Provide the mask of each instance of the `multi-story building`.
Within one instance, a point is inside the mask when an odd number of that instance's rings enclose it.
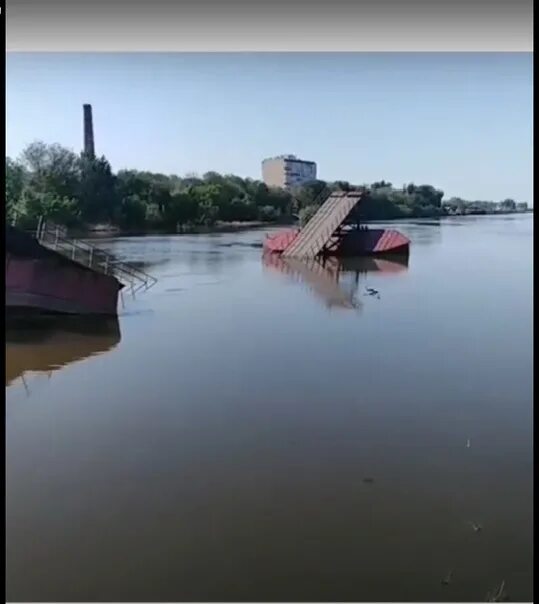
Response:
[[[311,181],[316,180],[316,162],[310,161],[302,160],[293,155],[284,155],[266,159],[262,161],[262,174],[264,183],[268,186],[274,187],[289,188]]]

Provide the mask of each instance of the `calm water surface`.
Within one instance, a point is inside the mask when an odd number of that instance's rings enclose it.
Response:
[[[340,268],[263,262],[258,248],[265,231],[201,236],[126,238],[101,242],[116,253],[141,264],[160,280],[153,289],[133,300],[126,292],[119,321],[97,326],[63,324],[8,332],[6,346],[7,600],[48,601],[308,600],[481,601],[503,581],[511,601],[532,600],[532,216],[514,216],[393,224],[413,240],[409,263],[359,261]],[[365,296],[366,286],[379,290],[379,296]],[[442,581],[452,571],[449,586]]]

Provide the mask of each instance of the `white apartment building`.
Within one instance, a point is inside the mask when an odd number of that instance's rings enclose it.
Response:
[[[293,155],[283,155],[277,157],[264,159],[262,163],[262,175],[265,185],[273,187],[290,188],[316,179],[317,175],[316,162],[310,161],[302,160]]]

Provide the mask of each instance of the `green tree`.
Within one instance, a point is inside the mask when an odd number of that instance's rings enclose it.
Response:
[[[383,180],[372,183],[371,187],[373,190],[380,189],[388,189],[392,188],[392,183]]]
[[[425,206],[430,206],[441,207],[441,204],[444,193],[440,190],[436,189],[430,185],[421,185],[416,187],[414,193],[420,205]]]
[[[316,180],[293,188],[291,193],[296,203],[296,210],[299,210],[310,205],[320,205],[325,199],[330,192],[327,183],[321,180]]]
[[[37,193],[49,193],[57,197],[73,199],[77,198],[80,176],[79,158],[71,151],[57,144],[47,145],[41,142],[36,142],[26,146],[21,155],[20,161],[29,176],[27,185]]]
[[[21,202],[23,191],[26,184],[27,176],[26,172],[22,165],[10,158],[6,158],[5,178],[6,182],[5,196],[6,212],[6,218],[11,221],[15,216]]]
[[[408,195],[412,195],[414,194],[416,190],[416,187],[412,182],[405,187],[405,190]]]
[[[299,211],[299,219],[301,227],[305,226],[315,214],[320,206],[314,205],[306,206]]]
[[[160,213],[163,213],[171,201],[171,192],[169,188],[161,182],[156,183],[151,183],[149,189],[148,194],[149,192],[148,203],[150,204],[154,204],[158,209]]]
[[[516,211],[516,202],[512,199],[506,199],[501,202],[500,206],[503,211],[512,212]]]
[[[428,184],[408,184],[396,190],[389,181],[381,180],[369,185],[355,185],[345,181],[327,182],[317,179],[292,190],[267,186],[258,180],[230,174],[223,175],[212,171],[203,175],[189,174],[183,177],[135,170],[121,170],[115,176],[107,159],[77,155],[59,145],[36,142],[27,146],[17,162],[6,157],[6,217],[11,217],[15,211],[24,211],[33,222],[41,215],[63,222],[88,223],[106,221],[130,230],[161,229],[180,231],[195,225],[212,225],[219,221],[249,221],[253,220],[276,221],[286,216],[296,216],[301,209],[301,217],[304,222],[332,191],[362,190],[370,193],[361,203],[359,210],[362,220],[428,216],[437,216],[445,213],[494,212],[499,208],[505,211],[516,211],[517,204],[509,198],[498,205],[488,201],[468,201],[456,198],[443,202],[444,192]]]
[[[219,185],[207,184],[193,186],[188,189],[188,194],[192,196],[197,205],[198,210],[197,215],[197,222],[202,225],[211,226],[219,219],[219,209],[218,204],[221,191]]]
[[[50,192],[41,193],[31,189],[26,189],[23,193],[21,202],[23,214],[26,216],[28,226],[32,226],[36,225],[40,217],[47,219],[62,225],[71,226],[77,225],[80,219],[80,213],[77,200],[71,198],[59,197]]]
[[[268,190],[266,197],[266,204],[274,208],[277,215],[286,215],[291,216],[293,212],[293,199],[289,192],[283,189],[273,187]]]
[[[337,190],[346,192],[354,190],[354,186],[349,183],[350,182],[344,181],[335,181],[333,184],[335,189]]]
[[[120,202],[116,185],[116,179],[112,172],[110,164],[104,157],[94,158],[82,154],[79,161],[80,169],[80,179],[78,196],[82,217],[88,222],[105,221],[111,221],[116,214],[116,209]]]
[[[147,205],[137,194],[132,194],[121,199],[119,206],[116,210],[116,221],[122,228],[130,230],[142,230],[146,225],[146,215]]]
[[[171,201],[165,209],[164,220],[167,227],[175,231],[182,231],[186,225],[195,223],[198,217],[198,205],[194,197],[186,193],[177,193],[171,196]]]
[[[258,209],[258,219],[262,221],[268,222],[272,222],[276,220],[279,216],[279,212],[274,206],[269,205],[267,206],[263,206]]]

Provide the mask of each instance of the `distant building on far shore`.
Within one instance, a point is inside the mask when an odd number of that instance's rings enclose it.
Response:
[[[283,155],[278,157],[264,159],[262,162],[262,175],[264,183],[268,186],[273,187],[290,188],[311,181],[316,180],[317,174],[317,168],[315,162],[300,159],[293,155]]]

